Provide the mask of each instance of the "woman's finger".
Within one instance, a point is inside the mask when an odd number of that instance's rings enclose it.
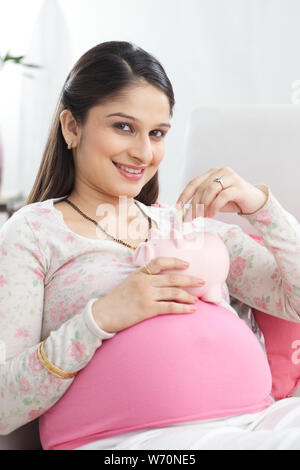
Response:
[[[204,217],[211,217],[211,212],[215,213],[219,211],[214,209],[219,207],[219,205],[214,206],[212,204],[220,204],[215,201],[219,201],[219,195],[226,190],[222,189],[221,183],[215,181],[211,181],[213,182],[208,183],[201,192],[201,196],[199,199],[203,206]],[[230,185],[229,178],[224,177],[226,178],[222,178],[223,186],[227,189],[231,187]],[[213,210],[211,210],[212,206],[213,206]]]
[[[214,181],[214,177],[218,173],[218,169],[213,173],[210,172],[198,187],[190,204],[185,214],[185,219],[187,222],[191,218],[193,219],[201,216],[203,217],[207,217],[209,207],[211,204],[222,190],[220,183]],[[225,176],[225,181],[222,177],[222,179],[224,186],[229,184]]]
[[[208,208],[208,216],[213,217],[218,212],[239,212],[240,208],[233,200],[238,190],[233,186],[231,186],[221,191]]]
[[[182,203],[181,204],[183,205],[187,203],[194,195],[197,191],[200,185],[212,174],[217,171],[218,171],[218,168],[213,168],[201,175],[196,177],[190,181],[180,195],[178,199],[176,204]]]

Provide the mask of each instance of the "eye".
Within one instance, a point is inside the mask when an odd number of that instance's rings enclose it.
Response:
[[[117,122],[119,123],[116,123],[112,126],[114,127],[121,130],[125,130],[119,126],[127,126],[131,129],[132,129],[130,125],[126,123],[122,122]]]
[[[133,130],[132,126],[129,124],[125,122],[118,122],[114,124],[113,127],[120,130],[124,130],[125,132],[129,132],[124,129],[124,125],[126,128],[126,126],[131,130]],[[164,137],[166,133],[165,131],[158,129],[152,131],[150,132],[160,133],[160,135],[155,135],[155,137],[160,138]]]
[[[160,132],[161,134],[162,135],[155,136],[161,138],[165,136],[166,132],[159,129],[152,131],[155,132]]]

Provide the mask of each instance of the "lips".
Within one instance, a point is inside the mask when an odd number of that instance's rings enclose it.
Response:
[[[115,166],[119,173],[129,181],[138,181],[142,179],[144,174],[144,169],[142,170],[138,173],[132,173],[125,170],[120,167],[114,162],[112,163],[115,163]]]
[[[122,164],[113,161],[113,162],[117,167],[117,165],[121,165],[130,168],[128,169],[140,170],[144,170],[146,167],[145,166],[141,167],[137,167],[132,165]]]

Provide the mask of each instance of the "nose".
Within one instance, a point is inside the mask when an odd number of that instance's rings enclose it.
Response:
[[[136,137],[132,143],[128,153],[129,153],[130,157],[131,157],[137,160],[139,164],[148,165],[149,165],[153,158],[153,152],[152,145],[149,135],[145,136],[141,135]]]

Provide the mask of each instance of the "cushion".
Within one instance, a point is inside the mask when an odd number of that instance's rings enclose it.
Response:
[[[272,316],[256,309],[252,309],[256,322],[263,334],[265,342],[265,347],[272,375],[272,395],[276,401],[280,399],[292,396],[292,392],[300,385],[300,324]],[[261,238],[256,235],[250,234],[250,236],[263,246],[264,244]]]

